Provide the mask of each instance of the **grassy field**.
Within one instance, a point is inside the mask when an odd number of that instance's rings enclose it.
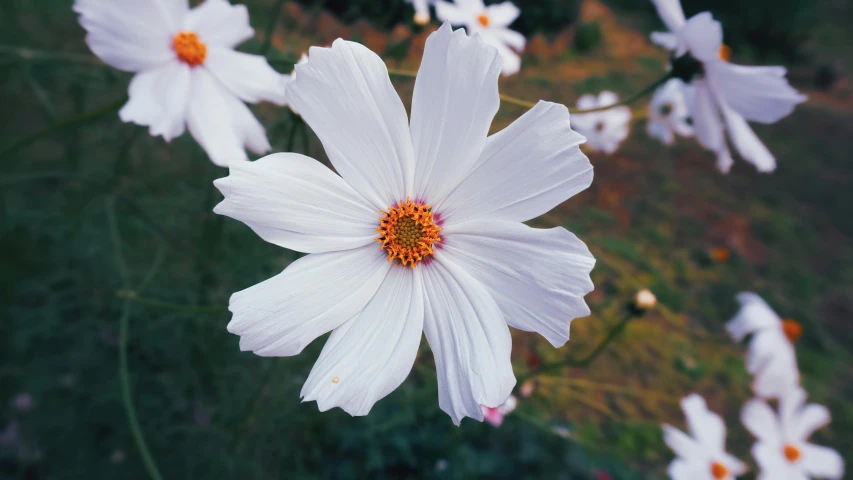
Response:
[[[590,155],[596,174],[591,188],[532,223],[537,226],[565,225],[588,244],[596,259],[590,317],[573,322],[571,342],[558,350],[533,333],[513,332],[515,374],[524,375],[541,365],[584,356],[622,317],[625,304],[640,287],[654,290],[661,307],[633,322],[591,366],[535,376],[536,389],[499,428],[467,420],[457,428],[438,407],[434,363],[425,341],[410,378],[365,417],[353,418],[339,410],[320,414],[313,403],[300,404],[299,391],[323,343],[321,338],[295,358],[262,358],[238,351],[237,338],[226,332],[228,296],[281,271],[299,255],[264,242],[245,226],[211,212],[221,197],[211,183],[228,172],[211,164],[188,134],[168,144],[140,127],[121,123],[115,112],[54,131],[23,147],[0,154],[0,302],[0,478],[147,478],[134,436],[142,434],[163,478],[520,478],[615,479],[662,478],[672,455],[662,442],[660,423],[685,424],[677,401],[692,391],[702,394],[728,424],[730,451],[746,461],[752,440],[737,420],[740,408],[750,395],[750,378],[743,365],[744,346],[732,343],[722,326],[736,312],[735,294],[746,289],[760,293],[783,317],[795,318],[806,327],[796,351],[809,400],[828,405],[834,422],[814,440],[835,447],[852,462],[847,445],[853,444],[853,329],[853,168],[849,159],[853,127],[853,90],[845,77],[827,92],[813,89],[814,71],[827,60],[850,69],[836,3],[826,2],[825,27],[806,47],[815,60],[794,65],[789,76],[811,99],[778,125],[754,127],[778,158],[778,171],[764,176],[739,160],[728,176],[716,171],[713,156],[688,139],[667,148],[645,135],[644,100],[637,103],[631,136],[614,156]],[[15,1],[0,4],[0,149],[45,126],[109,105],[125,96],[129,76],[98,64],[87,50],[69,0]],[[656,25],[646,13],[616,14],[595,0],[582,5],[580,26],[601,36],[582,49],[572,47],[572,31],[531,39],[521,74],[500,80],[502,92],[529,100],[546,99],[573,105],[579,95],[608,88],[627,95],[655,79],[665,67],[666,55],[646,42],[647,27]],[[365,23],[344,26],[328,14],[287,3],[272,32],[273,58],[295,58],[310,45],[324,45],[338,36],[359,40],[381,53],[393,68],[416,70],[427,32],[401,26],[386,34]],[[266,104],[254,107],[276,151],[293,149],[325,160],[319,141],[291,111]],[[254,52],[264,43],[271,1],[248,1],[258,36],[242,48]],[[141,433],[129,428],[121,381],[130,386]],[[492,128],[495,132],[522,114],[524,109],[504,104]],[[399,77],[394,83],[408,106],[414,82]],[[55,54],[24,55],[13,45]],[[735,51],[734,62],[750,63],[753,58]],[[120,347],[126,346],[126,370],[121,369]]]

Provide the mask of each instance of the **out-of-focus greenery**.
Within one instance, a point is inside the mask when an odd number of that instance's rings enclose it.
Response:
[[[631,137],[614,156],[590,156],[597,172],[592,188],[534,222],[538,226],[566,226],[586,242],[596,257],[590,317],[573,322],[571,343],[557,351],[533,333],[514,332],[514,367],[522,375],[537,361],[550,362],[586,354],[619,318],[626,300],[640,287],[650,287],[660,299],[661,308],[634,322],[591,367],[538,378],[536,392],[497,428],[467,420],[458,428],[438,409],[434,363],[425,343],[411,377],[366,417],[352,418],[338,409],[321,414],[313,403],[300,404],[299,392],[325,337],[294,358],[263,358],[239,351],[236,337],[226,332],[228,296],[278,273],[298,255],[263,242],[246,226],[211,213],[220,196],[210,183],[228,172],[212,165],[188,134],[168,144],[140,127],[121,123],[114,112],[95,122],[59,131],[0,159],[0,389],[0,478],[147,478],[123,409],[118,368],[118,346],[122,308],[129,305],[128,359],[133,398],[145,438],[164,478],[528,478],[595,479],[601,471],[616,479],[662,478],[671,455],[661,440],[659,423],[685,424],[676,401],[691,391],[702,393],[727,422],[730,450],[747,461],[751,438],[738,423],[738,411],[750,394],[742,348],[726,338],[722,325],[735,311],[734,294],[747,288],[759,292],[784,316],[802,321],[806,330],[796,349],[809,399],[829,405],[834,423],[814,437],[852,459],[846,445],[853,443],[853,377],[849,320],[853,314],[853,189],[849,154],[853,112],[841,99],[817,96],[778,125],[755,127],[779,160],[779,170],[762,176],[740,161],[727,177],[715,171],[713,156],[688,140],[667,148],[646,137],[643,120],[634,123]],[[130,76],[102,66],[57,59],[25,59],[0,54],[0,147],[59,119],[100,107],[125,94]],[[531,100],[542,98],[572,105],[579,95],[608,87],[626,95],[660,74],[666,54],[650,47],[618,57],[610,42],[626,34],[631,45],[648,32],[614,31],[608,21],[597,19],[603,47],[547,61],[527,57],[523,74],[501,80],[502,91]],[[68,0],[0,2],[0,44],[88,55]],[[275,151],[289,148],[325,160],[320,144],[286,108],[252,106],[266,127]],[[297,27],[299,19],[283,18],[274,47],[291,55],[323,33]],[[248,2],[259,37],[241,48],[258,51],[273,0]],[[495,130],[517,118],[523,111],[504,105],[495,120]],[[408,106],[413,82],[401,78],[394,82]],[[29,410],[15,405],[14,397],[25,393],[33,399]],[[120,271],[123,263],[137,297],[131,299]],[[417,61],[400,54],[400,68],[416,69]]]

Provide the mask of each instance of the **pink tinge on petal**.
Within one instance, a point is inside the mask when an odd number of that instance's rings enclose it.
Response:
[[[480,405],[484,414],[485,421],[498,428],[503,422],[504,414],[500,410],[500,408],[493,408]]]

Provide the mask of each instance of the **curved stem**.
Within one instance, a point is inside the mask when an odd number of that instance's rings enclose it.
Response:
[[[266,55],[272,45],[272,37],[275,26],[280,16],[284,4],[286,0],[278,0],[272,7],[268,14],[269,19],[265,29],[265,34],[264,41],[259,52],[260,55]]]

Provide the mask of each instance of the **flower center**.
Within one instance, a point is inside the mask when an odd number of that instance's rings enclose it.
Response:
[[[490,23],[490,19],[488,15],[484,13],[478,16],[477,19],[481,26],[485,27],[489,27]]]
[[[197,34],[190,32],[180,32],[174,36],[172,43],[173,48],[180,60],[189,65],[194,67],[203,64],[206,58],[207,50],[206,45],[198,38]]]
[[[786,459],[791,463],[796,462],[800,459],[801,455],[800,450],[796,447],[789,444],[784,446],[783,452]]]
[[[711,465],[711,473],[714,479],[719,480],[723,480],[729,476],[729,472],[726,466],[719,462],[714,461]]]
[[[441,240],[439,233],[442,229],[436,225],[431,205],[420,202],[412,202],[408,196],[405,202],[398,202],[396,206],[391,206],[385,211],[381,211],[380,224],[376,231],[381,236],[375,239],[388,254],[388,262],[398,258],[403,265],[407,265],[413,268],[427,256],[433,254],[433,244]]]
[[[789,340],[792,344],[803,335],[803,328],[801,324],[795,320],[791,319],[782,319],[782,328],[785,335]]]
[[[729,61],[729,60],[731,56],[732,52],[731,48],[724,44],[721,44],[718,54],[719,58],[724,61]]]
[[[670,115],[672,113],[673,109],[672,105],[668,103],[663,105],[662,105],[659,110],[660,114],[665,117]]]
[[[594,127],[595,131],[600,132],[601,132],[604,130],[605,126],[603,121],[599,121],[595,123]]]

